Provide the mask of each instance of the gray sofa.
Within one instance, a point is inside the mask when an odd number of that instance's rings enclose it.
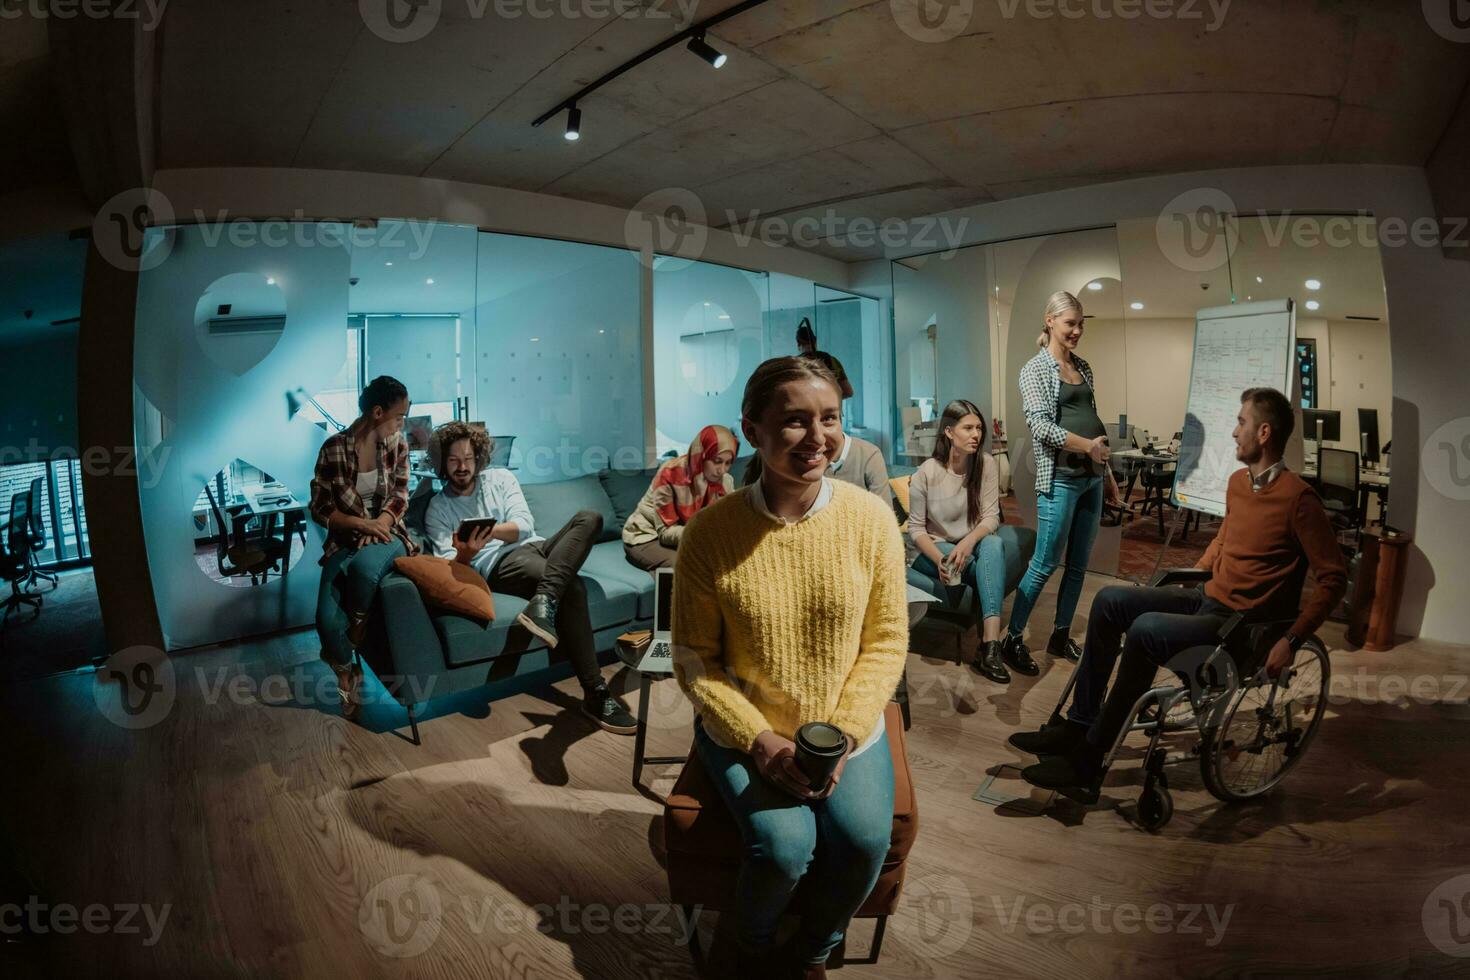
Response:
[[[467,617],[426,607],[412,581],[394,571],[383,580],[371,618],[370,639],[361,654],[392,697],[407,708],[417,742],[415,705],[483,687],[488,701],[562,680],[573,672],[569,661],[513,622],[527,600],[495,592],[495,620],[487,625]],[[581,509],[596,511],[603,516],[603,530],[581,572],[600,659],[611,663],[616,637],[629,630],[649,628],[653,613],[653,577],[626,562],[620,536],[624,521],[647,487],[654,471],[609,471],[552,483],[522,485],[538,534],[551,535]],[[414,490],[405,522],[423,548],[424,516],[433,491],[427,478]]]

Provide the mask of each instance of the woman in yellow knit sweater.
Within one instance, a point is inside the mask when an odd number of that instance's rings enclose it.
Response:
[[[824,963],[877,879],[890,840],[894,787],[882,713],[901,675],[907,648],[904,548],[893,514],[876,495],[825,476],[828,442],[840,438],[840,390],[829,369],[808,359],[788,357],[765,361],[747,383],[742,404],[742,432],[758,452],[759,478],[703,510],[689,524],[681,543],[672,625],[676,676],[697,710],[695,746],[742,832],[745,847],[739,885],[736,939],[742,975],[796,965],[809,977],[825,977]],[[847,750],[826,785],[811,786],[795,761],[795,733],[808,722],[826,722],[844,735]],[[771,954],[777,925],[801,879],[814,875],[795,947]]]

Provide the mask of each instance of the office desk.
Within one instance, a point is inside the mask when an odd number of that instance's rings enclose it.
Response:
[[[242,509],[231,508],[232,531],[238,544],[245,544],[246,526],[251,519],[259,519],[261,523],[261,535],[266,538],[274,537],[277,515],[301,514],[308,506],[298,499],[284,486],[257,485],[241,488],[245,503]],[[282,577],[288,573],[291,563],[291,538],[295,529],[295,520],[287,519],[282,537],[286,553],[281,561]],[[261,499],[270,499],[282,496],[288,499],[263,504]]]

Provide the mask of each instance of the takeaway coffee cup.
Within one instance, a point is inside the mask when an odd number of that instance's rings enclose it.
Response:
[[[847,748],[846,738],[838,728],[822,722],[812,722],[804,725],[797,732],[795,742],[796,747],[795,760],[797,765],[808,779],[809,785],[814,791],[825,788]]]

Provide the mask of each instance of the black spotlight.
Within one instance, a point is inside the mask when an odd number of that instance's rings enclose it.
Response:
[[[727,59],[726,55],[716,50],[706,42],[703,35],[696,35],[691,38],[687,48],[705,60],[713,67],[717,69],[723,66]]]
[[[580,137],[580,129],[581,113],[579,108],[574,105],[568,109],[567,124],[565,134],[565,139],[569,141],[577,141]]]

